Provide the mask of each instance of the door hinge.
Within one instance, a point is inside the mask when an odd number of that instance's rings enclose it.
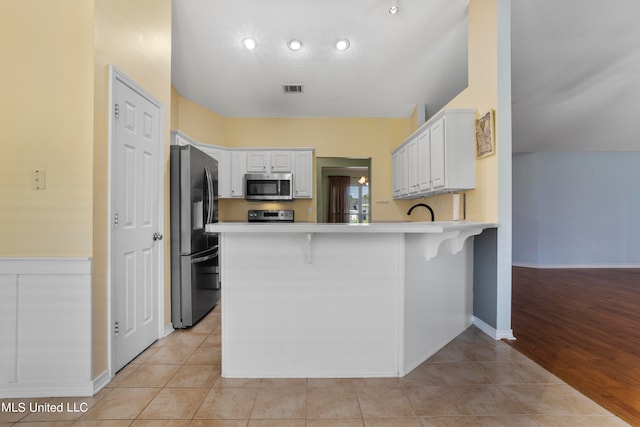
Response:
[[[114,215],[113,221],[114,227],[117,227],[119,223],[119,215],[120,214],[116,213]]]
[[[114,325],[114,334],[117,335],[118,335],[119,329],[119,323],[116,321]]]
[[[119,118],[119,104],[115,104],[114,107],[114,114],[115,118]]]

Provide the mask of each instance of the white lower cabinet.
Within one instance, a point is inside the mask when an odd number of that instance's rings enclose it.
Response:
[[[435,115],[392,152],[393,197],[397,199],[408,199],[471,189],[475,188],[475,147],[474,128],[475,110],[467,109],[463,110],[444,110]]]

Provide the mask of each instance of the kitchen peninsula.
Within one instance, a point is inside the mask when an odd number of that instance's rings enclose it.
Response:
[[[444,222],[344,224],[292,223],[287,224],[221,223],[206,225],[208,232],[220,233],[220,262],[222,289],[222,376],[231,378],[270,377],[393,377],[404,376],[471,325],[473,301],[473,236],[497,224],[462,221]]]

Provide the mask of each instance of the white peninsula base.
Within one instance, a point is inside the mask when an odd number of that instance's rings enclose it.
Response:
[[[469,326],[472,320],[473,262],[473,239],[467,239],[496,224],[461,222],[441,223],[418,223],[354,225],[316,224],[250,224],[224,223],[207,225],[208,232],[220,232],[222,297],[222,376],[232,378],[275,377],[403,377]]]

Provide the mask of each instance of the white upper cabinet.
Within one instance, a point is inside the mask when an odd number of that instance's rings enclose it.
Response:
[[[293,153],[290,151],[271,151],[269,154],[270,158],[270,162],[271,172],[276,173],[285,173],[293,171]]]
[[[294,194],[293,193],[294,198],[313,198],[313,152],[309,150],[310,151],[296,151],[294,154],[294,170],[293,174]]]
[[[418,147],[418,137],[411,139],[407,144],[407,180],[408,194],[411,195],[419,193],[419,170]]]
[[[392,154],[392,182],[393,198],[399,198],[406,197],[408,193],[407,147],[405,144]]]
[[[392,152],[393,198],[413,198],[466,190],[475,188],[475,145],[474,128],[475,110],[443,110],[428,121]]]
[[[246,151],[246,173],[290,173],[293,171],[292,162],[293,155],[292,151],[273,151],[258,150],[254,151]]]
[[[247,173],[265,173],[269,172],[269,153],[266,151],[250,151],[245,153],[246,159],[246,165],[245,169]]]
[[[313,148],[294,148],[290,149],[272,148],[265,149],[257,148],[245,148],[235,149],[196,142],[180,131],[171,131],[171,144],[178,145],[192,144],[218,161],[219,198],[244,198],[244,181],[246,173],[293,173],[293,198],[313,198]]]
[[[445,156],[445,118],[443,117],[435,122],[430,127],[430,162],[431,190],[443,189],[446,185],[445,166],[446,161]],[[456,144],[453,140],[447,143],[450,145]],[[473,141],[469,141],[473,149]],[[452,175],[456,172],[452,169],[451,173]]]
[[[429,128],[425,128],[417,137],[418,142],[417,145],[418,152],[417,157],[421,159],[420,166],[418,169],[418,192],[423,193],[431,190],[431,170],[430,166],[431,160],[431,132]]]
[[[231,184],[230,195],[233,198],[240,198],[244,197],[244,176],[246,172],[246,167],[247,163],[246,158],[246,152],[232,150],[230,153]]]

